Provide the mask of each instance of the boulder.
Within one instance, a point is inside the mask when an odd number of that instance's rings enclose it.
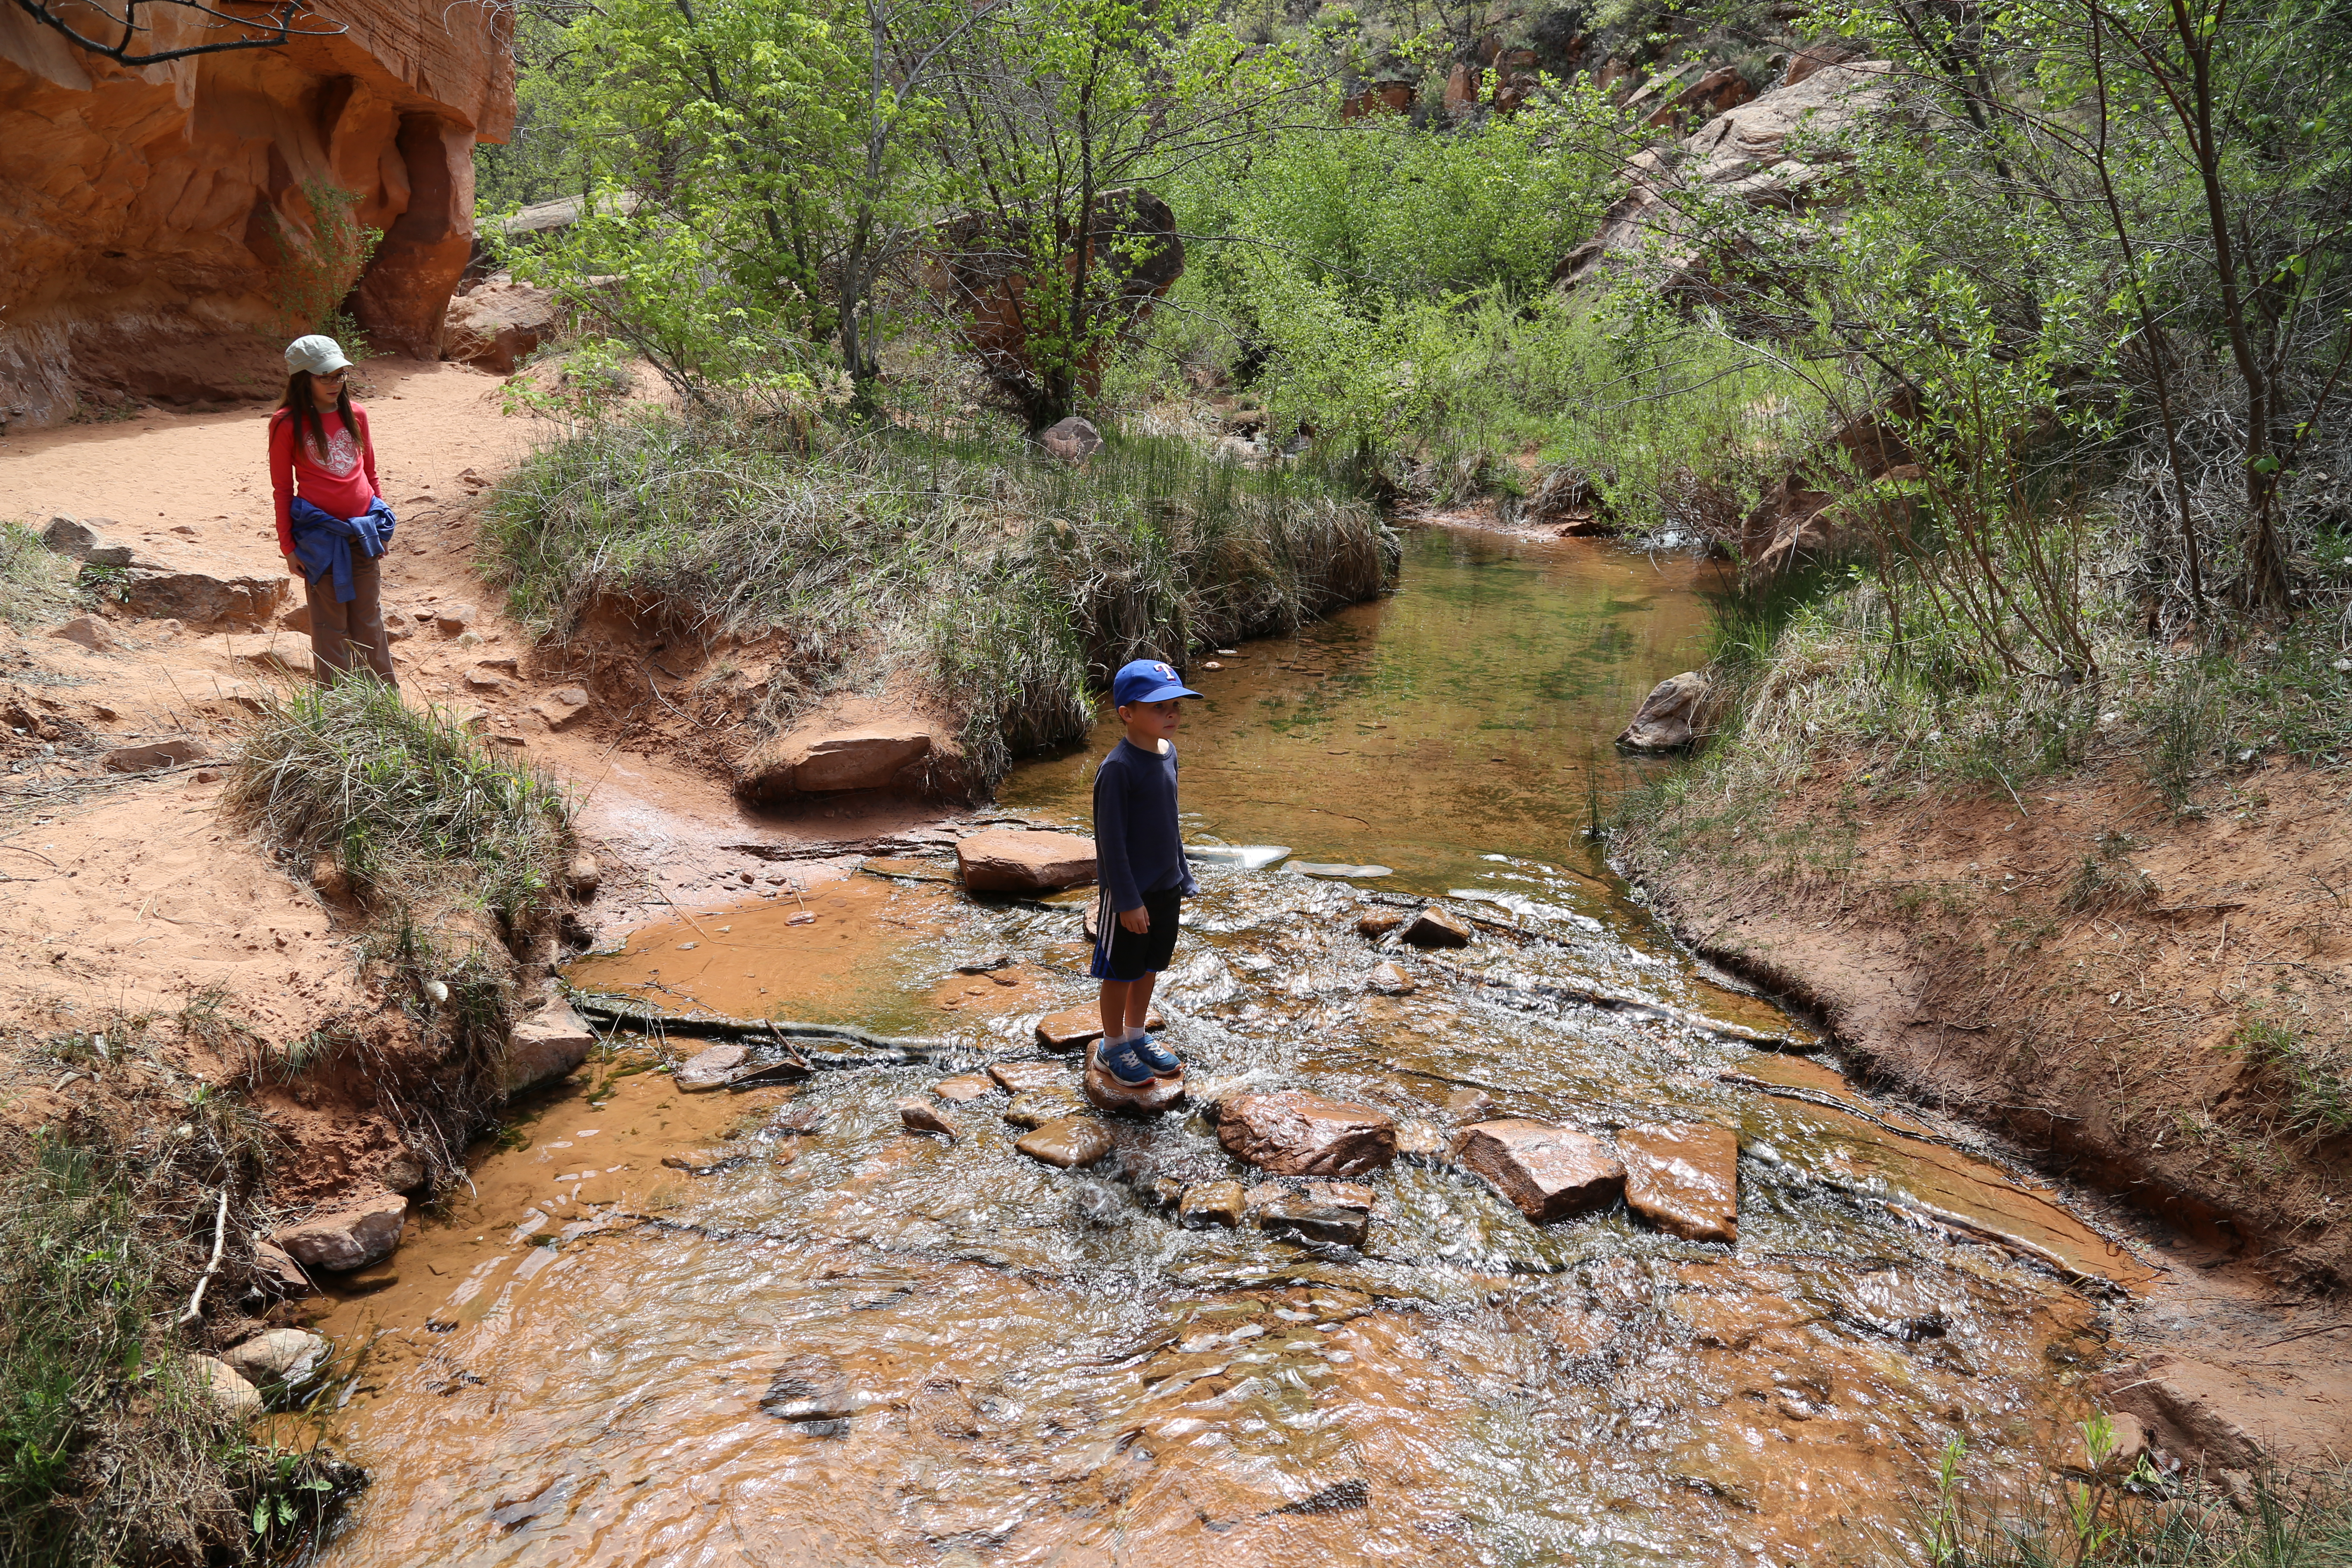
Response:
[[[279,1328],[266,1331],[226,1351],[220,1359],[239,1376],[257,1386],[300,1384],[321,1367],[332,1350],[324,1337],[299,1328]]]
[[[355,1194],[336,1206],[295,1225],[280,1228],[268,1238],[305,1266],[337,1272],[355,1270],[390,1256],[396,1247],[408,1207],[406,1200],[394,1193]]]
[[[910,1132],[937,1134],[948,1138],[951,1143],[957,1136],[957,1128],[931,1105],[922,1099],[908,1098],[898,1100],[897,1109],[903,1125]]]
[[[1466,946],[1473,940],[1474,929],[1465,919],[1436,906],[1430,906],[1419,912],[1402,931],[1403,940],[1411,944],[1425,948]]]
[[[268,624],[291,593],[292,579],[282,573],[263,574],[192,571],[134,572],[123,589],[122,607],[132,616],[151,619],[176,619],[192,627],[257,627]]]
[[[50,631],[49,636],[73,643],[91,652],[112,652],[119,647],[116,640],[102,622],[88,616],[75,617]]]
[[[751,799],[767,801],[795,794],[916,787],[920,782],[922,765],[932,754],[936,743],[930,730],[919,721],[802,727],[756,747],[737,771],[737,789]]]
[[[724,1087],[745,1064],[751,1056],[748,1048],[740,1045],[726,1044],[709,1047],[690,1058],[677,1068],[673,1078],[674,1084],[683,1093],[705,1092]]]
[[[550,998],[538,1010],[512,1026],[508,1047],[505,1077],[507,1091],[512,1094],[567,1076],[583,1065],[596,1044],[596,1036],[565,999]]]
[[[1246,1192],[1241,1183],[1233,1181],[1192,1184],[1185,1188],[1178,1205],[1180,1224],[1186,1228],[1202,1228],[1212,1224],[1232,1228],[1239,1226],[1246,1208]]]
[[[1615,742],[1620,748],[1641,752],[1665,752],[1687,748],[1705,732],[1711,720],[1714,693],[1712,684],[1702,671],[1687,671],[1658,683],[1644,700]]]
[[[1091,1119],[1076,1116],[1061,1118],[1043,1124],[1015,1143],[1016,1150],[1026,1156],[1062,1169],[1089,1166],[1105,1158],[1113,1149],[1112,1138],[1101,1123]]]
[[[210,754],[202,742],[189,737],[176,737],[163,742],[115,748],[105,753],[101,763],[108,771],[121,773],[148,772],[202,760]]]
[[[1102,446],[1103,438],[1098,429],[1087,420],[1073,416],[1050,426],[1039,436],[1040,443],[1048,455],[1064,461],[1075,462],[1084,458]]]
[[[1369,1214],[1360,1210],[1286,1198],[1260,1205],[1255,1217],[1262,1231],[1274,1237],[1297,1241],[1360,1247],[1369,1234]]]
[[[1451,1149],[1455,1162],[1486,1180],[1533,1222],[1546,1223],[1608,1205],[1622,1194],[1625,1170],[1605,1144],[1583,1132],[1528,1120],[1508,1119],[1473,1124],[1457,1131]]]
[[[1118,1079],[1099,1065],[1097,1047],[1088,1047],[1081,1087],[1087,1100],[1102,1110],[1129,1115],[1158,1115],[1181,1105],[1185,1097],[1185,1081],[1181,1072],[1171,1078],[1155,1077],[1139,1085],[1129,1085]]]
[[[1687,1240],[1734,1244],[1738,1238],[1738,1135],[1732,1129],[1704,1122],[1633,1127],[1620,1132],[1613,1141],[1625,1172],[1625,1195],[1629,1207],[1661,1228]]]
[[[1272,1173],[1285,1175],[1348,1176],[1383,1167],[1396,1157],[1395,1122],[1388,1114],[1370,1106],[1335,1101],[1298,1090],[1271,1093],[1228,1095],[1215,1105],[1216,1131],[1221,1145],[1235,1156]]]
[[[235,1421],[249,1420],[264,1413],[264,1400],[252,1384],[219,1359],[204,1355],[192,1355],[186,1360],[195,1391],[224,1418]]]
[[[442,333],[441,358],[469,363],[494,375],[511,375],[523,359],[555,334],[562,323],[562,311],[553,291],[514,281],[510,274],[495,274],[449,302]]]
[[[1095,840],[1074,834],[991,829],[960,838],[955,847],[960,874],[968,890],[1020,893],[1051,892],[1094,882],[1097,871]]]

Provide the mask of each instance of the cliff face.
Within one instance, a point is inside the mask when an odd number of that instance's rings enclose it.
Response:
[[[504,21],[480,0],[348,0],[329,13],[345,33],[131,69],[85,52],[11,6],[0,7],[0,422],[23,429],[65,419],[89,394],[184,403],[266,396],[285,374],[278,352],[316,308],[336,304],[359,228],[385,235],[352,297],[352,310],[378,349],[433,357],[448,299],[471,249],[472,144],[506,138],[513,121],[513,75]],[[188,19],[154,7],[156,49],[203,41]],[[102,19],[78,6],[69,19],[90,36],[110,37]]]

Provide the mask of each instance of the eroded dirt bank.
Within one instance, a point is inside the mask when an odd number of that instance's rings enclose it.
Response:
[[[2003,1133],[2047,1169],[2129,1202],[2176,1265],[2127,1336],[2147,1356],[2111,1379],[2116,1407],[2145,1413],[2225,1464],[2249,1464],[2257,1441],[2307,1457],[2352,1446],[2352,1324],[2339,1295],[2352,1267],[2352,1138],[2312,1062],[2343,1057],[2352,1019],[2352,826],[2342,776],[2282,765],[2256,769],[2211,790],[2201,813],[2175,817],[2124,757],[2019,795],[1962,800],[1890,788],[1859,764],[1825,763],[1789,798],[1684,809],[1667,823],[1634,823],[1620,842],[1625,868],[1697,951],[1813,1010],[1879,1085]]]

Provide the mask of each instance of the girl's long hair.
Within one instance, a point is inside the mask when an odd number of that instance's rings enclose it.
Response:
[[[328,457],[323,418],[312,395],[310,373],[302,370],[291,373],[280,410],[292,415],[299,433],[307,430],[312,446],[322,463]],[[338,393],[336,406],[345,430],[357,441],[358,427],[351,401],[348,376]]]

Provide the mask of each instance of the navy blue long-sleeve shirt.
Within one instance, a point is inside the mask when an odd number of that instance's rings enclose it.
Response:
[[[1093,801],[1099,881],[1116,912],[1142,908],[1145,893],[1174,888],[1188,897],[1199,892],[1182,848],[1178,818],[1178,768],[1173,744],[1161,755],[1146,752],[1123,737],[1102,762],[1095,779]]]

